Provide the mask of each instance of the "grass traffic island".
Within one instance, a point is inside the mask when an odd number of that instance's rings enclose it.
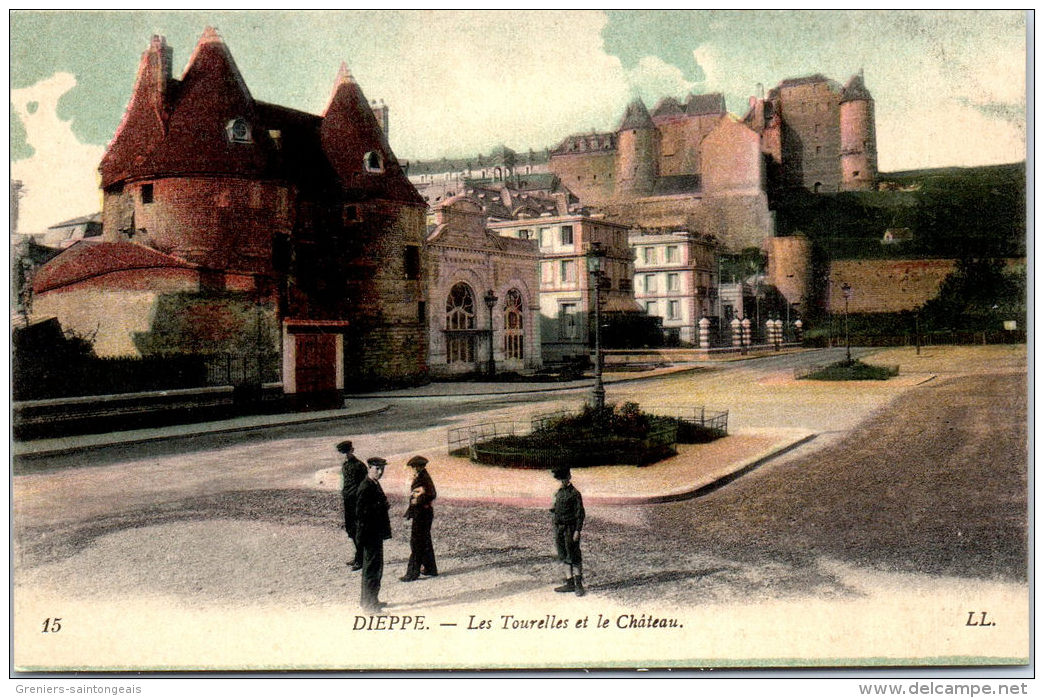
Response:
[[[674,446],[679,443],[706,443],[726,435],[725,429],[706,425],[675,417],[659,416],[643,412],[637,403],[629,402],[618,408],[612,404],[599,409],[586,405],[577,413],[556,415],[539,422],[529,434],[497,436],[474,444],[470,450],[471,460],[484,464],[517,468],[546,469],[561,467],[575,468],[608,465],[642,466],[651,464],[676,454]]]
[[[817,367],[799,378],[811,380],[836,381],[886,380],[899,374],[899,366],[879,366],[867,364],[857,360],[843,360],[838,362],[824,366]]]

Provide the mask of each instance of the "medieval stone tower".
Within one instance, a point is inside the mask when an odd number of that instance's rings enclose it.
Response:
[[[864,85],[862,73],[852,77],[843,90],[840,106],[842,190],[867,190],[873,187],[877,174],[876,134],[874,119],[874,102],[869,92]]]
[[[658,145],[659,133],[646,107],[639,97],[629,104],[617,132],[617,149],[615,195],[621,198],[631,198],[649,195],[652,191],[658,175]]]
[[[253,99],[225,43],[214,29],[205,29],[180,80],[172,77],[172,50],[156,35],[143,55],[129,105],[100,165],[103,194],[103,238],[113,255],[161,255],[164,263],[199,281],[178,296],[183,305],[197,306],[204,301],[230,317],[234,302],[266,317],[273,339],[269,348],[281,353],[286,392],[322,392],[424,380],[427,372],[423,246],[426,206],[393,154],[387,139],[387,106],[373,107],[344,65],[338,73],[328,105],[321,117]],[[165,293],[163,273],[147,270],[134,282],[155,296]],[[195,351],[200,341],[164,343],[163,352]],[[88,255],[100,269],[108,247],[96,245]],[[207,330],[203,322],[186,325],[181,335]],[[237,328],[230,328],[230,346],[221,350],[236,350]],[[150,327],[148,313],[134,321]],[[158,335],[152,327],[138,334]]]
[[[762,149],[769,161],[769,185],[774,190],[802,189],[815,193],[828,193],[849,190],[868,190],[874,187],[877,176],[876,137],[874,122],[874,103],[861,75],[853,76],[845,87],[819,74],[783,80],[769,92],[767,98],[753,97],[750,101],[750,109],[744,119],[762,137]]]

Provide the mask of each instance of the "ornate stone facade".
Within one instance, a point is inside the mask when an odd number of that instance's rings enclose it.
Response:
[[[443,202],[435,208],[435,226],[427,238],[425,246],[429,284],[427,318],[430,341],[429,362],[431,373],[438,376],[488,372],[491,356],[495,371],[527,371],[541,368],[541,332],[538,270],[539,254],[535,240],[500,237],[487,229],[482,204],[467,197],[458,196]]]

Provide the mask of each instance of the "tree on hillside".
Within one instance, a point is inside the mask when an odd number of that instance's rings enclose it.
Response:
[[[1015,319],[1023,326],[1026,309],[1025,274],[1006,272],[1003,260],[990,258],[980,259],[964,258],[958,261],[957,268],[944,281],[937,296],[925,303],[920,312],[921,317],[927,329],[979,330],[995,330],[1000,328],[1003,321]]]

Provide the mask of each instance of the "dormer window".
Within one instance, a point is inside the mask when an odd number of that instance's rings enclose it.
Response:
[[[376,173],[380,173],[384,172],[384,165],[382,155],[377,151],[369,151],[364,156],[364,167],[367,172]]]
[[[226,126],[226,131],[230,142],[235,143],[252,143],[250,126],[245,119],[238,117],[228,122]]]

